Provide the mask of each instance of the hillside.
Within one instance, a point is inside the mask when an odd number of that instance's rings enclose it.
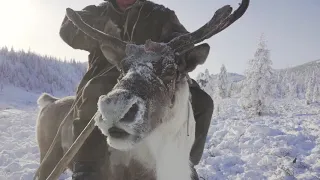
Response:
[[[304,99],[308,82],[309,82],[310,78],[314,76],[316,84],[320,84],[320,60],[316,60],[304,64],[288,68],[280,69],[274,69],[272,79],[272,86],[273,91],[272,93],[274,98],[285,98],[289,97],[295,98]],[[199,73],[196,80],[202,87],[204,89],[211,95],[213,95],[216,89],[218,74],[211,74],[206,70],[205,72]],[[228,72],[228,81],[229,91],[230,95],[238,97],[243,87],[243,80],[246,78],[246,76]]]
[[[216,85],[218,81],[218,74],[210,74],[210,73],[206,68],[205,72],[202,72],[197,75],[196,80],[199,84],[209,95],[214,96],[214,94],[216,90]],[[229,95],[236,93],[236,90],[231,90],[234,89],[241,89],[237,87],[241,85],[241,81],[245,79],[245,76],[236,73],[232,73],[228,72],[227,75],[228,85],[230,89],[231,86],[231,89],[229,90],[231,94]]]
[[[315,84],[319,84],[320,82],[320,60],[316,60],[314,61],[313,61],[296,66],[288,68],[275,70],[274,77],[274,82],[276,89],[277,87],[277,91],[276,95],[279,97],[288,97],[290,94],[294,98],[304,99],[307,89],[308,83],[312,77],[313,79],[314,77]]]
[[[38,93],[46,92],[48,93],[52,93],[56,95],[63,94],[69,94],[75,91],[76,87],[84,73],[86,69],[86,64],[84,63],[77,62],[74,60],[62,60],[52,57],[45,56],[39,55],[30,51],[27,52],[23,51],[16,51],[13,49],[7,50],[9,49],[5,47],[0,49],[0,91],[6,86],[11,86],[20,88],[27,91]]]
[[[279,69],[276,71],[285,72],[294,73],[298,73],[302,74],[303,73],[307,73],[307,74],[311,73],[315,71],[319,71],[320,67],[320,59],[312,61],[311,61],[300,65],[288,68],[283,69]]]

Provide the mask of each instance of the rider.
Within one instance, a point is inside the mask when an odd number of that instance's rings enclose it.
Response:
[[[175,37],[188,32],[179,21],[174,11],[147,0],[103,0],[106,1],[96,6],[91,4],[78,12],[86,23],[100,30],[104,31],[111,28],[106,21],[109,17],[120,30],[120,38],[125,41],[137,44],[144,44],[146,40],[150,39],[156,42],[168,42]],[[103,76],[99,76],[105,69],[112,66],[110,62],[104,57],[100,49],[97,41],[87,36],[81,31],[65,16],[60,29],[60,35],[64,42],[73,48],[88,51],[89,55],[88,59],[89,63],[88,69],[80,83],[77,90],[77,98],[81,97],[75,108],[75,120],[73,124],[74,139],[78,136],[97,110],[97,102],[100,95],[108,93],[115,85],[120,74],[115,67]],[[73,173],[73,180],[83,180],[87,179],[94,180],[98,179],[99,175],[99,169],[106,158],[107,146],[105,138],[98,128],[96,127],[74,158]],[[195,142],[190,153],[190,159],[193,164],[192,168],[196,175],[194,166],[198,164],[202,155],[208,130],[210,124],[214,106],[213,101],[209,95],[200,89],[199,85],[193,80],[190,90],[192,97],[192,103],[196,124]],[[193,178],[198,180],[198,177]]]

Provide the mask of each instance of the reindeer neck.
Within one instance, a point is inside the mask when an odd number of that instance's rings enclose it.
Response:
[[[192,146],[194,142],[195,136],[195,122],[191,104],[189,101],[189,88],[186,83],[185,86],[180,88],[176,94],[176,102],[174,106],[164,122],[155,130],[147,141],[148,146],[152,155],[155,160],[155,165],[157,180],[177,180],[175,179],[191,180],[191,171],[189,157]]]

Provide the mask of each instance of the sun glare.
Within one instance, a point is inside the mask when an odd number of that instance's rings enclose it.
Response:
[[[8,45],[21,46],[20,42],[23,43],[23,39],[26,35],[30,31],[37,13],[36,14],[36,10],[33,0],[1,0],[0,3],[2,8],[0,12],[0,20],[1,24],[0,33],[0,46]]]

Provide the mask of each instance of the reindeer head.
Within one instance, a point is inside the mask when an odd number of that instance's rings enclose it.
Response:
[[[85,33],[100,42],[102,51],[108,60],[112,61],[115,66],[120,70],[122,77],[115,86],[112,91],[105,95],[100,96],[98,103],[98,110],[101,114],[101,118],[96,120],[96,124],[107,137],[109,145],[117,149],[124,150],[128,150],[148,136],[161,124],[168,120],[170,115],[171,109],[181,105],[183,101],[188,102],[189,91],[187,79],[187,74],[196,68],[197,65],[204,63],[208,55],[210,48],[206,43],[195,46],[198,43],[213,36],[226,28],[242,16],[247,9],[249,4],[249,0],[243,0],[240,6],[233,14],[231,6],[225,6],[216,11],[212,19],[206,24],[197,30],[191,33],[185,34],[175,38],[168,43],[161,43],[153,42],[149,40],[143,45],[128,44],[115,37],[111,36],[91,27],[83,21],[79,15],[71,9],[67,8],[67,15],[71,21]]]

